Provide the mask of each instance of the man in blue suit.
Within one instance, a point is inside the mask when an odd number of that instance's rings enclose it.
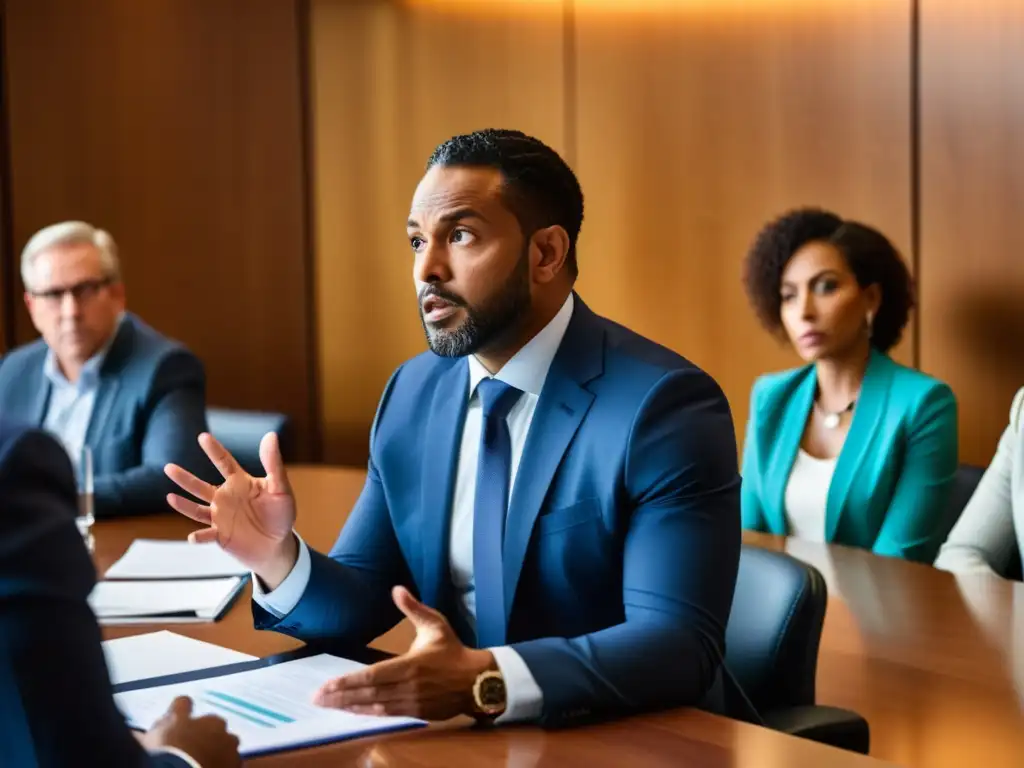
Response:
[[[227,733],[224,721],[216,717],[191,718],[191,700],[179,697],[165,716],[147,733],[134,737],[114,703],[97,625],[86,599],[95,584],[95,572],[76,525],[77,493],[68,457],[53,437],[39,430],[0,424],[0,702],[1,764],[15,768],[82,766],[189,768],[239,765],[237,738]]]
[[[99,516],[142,514],[166,510],[165,496],[173,487],[162,471],[166,462],[178,463],[205,477],[213,470],[195,440],[206,429],[204,368],[198,359],[181,345],[162,336],[133,315],[125,313],[125,296],[115,245],[110,235],[83,222],[63,222],[43,229],[29,240],[23,251],[21,265],[26,304],[41,339],[14,350],[0,360],[0,416],[47,429],[61,440],[77,468],[85,444],[93,453],[95,513]]]
[[[304,638],[367,643],[407,616],[418,632],[410,652],[323,685],[318,702],[358,712],[408,714],[438,720],[465,713],[501,723],[528,720],[554,725],[655,707],[708,704],[721,661],[740,553],[739,477],[733,424],[726,399],[711,377],[674,353],[592,312],[572,290],[577,276],[576,243],[583,216],[583,196],[573,172],[551,148],[517,131],[487,130],[453,138],[437,148],[415,193],[407,225],[422,319],[431,351],[404,363],[388,381],[373,425],[366,485],[330,555],[313,552],[292,532],[296,509],[274,436],[267,435],[260,447],[267,478],[252,478],[207,434],[200,441],[227,481],[215,488],[172,466],[167,474],[206,505],[172,497],[174,508],[209,527],[193,534],[195,541],[218,541],[254,570],[256,625]]]

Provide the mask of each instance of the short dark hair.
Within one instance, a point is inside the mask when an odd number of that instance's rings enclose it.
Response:
[[[476,166],[494,168],[501,173],[505,181],[503,196],[506,204],[516,217],[525,236],[529,238],[537,229],[558,224],[568,233],[569,249],[566,259],[570,274],[574,280],[578,275],[576,245],[583,219],[583,194],[577,178],[566,162],[552,149],[539,140],[518,130],[485,129],[450,138],[435,149],[428,160],[427,167]]]
[[[760,231],[746,256],[743,273],[743,281],[752,306],[763,326],[773,333],[778,333],[782,327],[780,290],[783,271],[795,252],[810,242],[824,242],[835,246],[843,255],[861,287],[877,284],[881,292],[881,303],[873,324],[872,345],[883,352],[888,352],[900,339],[915,303],[913,282],[907,267],[895,246],[880,231],[861,223],[844,220],[835,213],[817,208],[802,208],[788,212],[768,224]]]

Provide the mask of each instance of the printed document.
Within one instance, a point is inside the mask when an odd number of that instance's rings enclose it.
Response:
[[[102,645],[112,685],[123,683],[255,660],[257,657],[168,631],[164,630],[105,641]]]
[[[142,579],[209,578],[247,575],[250,571],[231,555],[227,553],[216,543],[193,544],[185,540],[164,540],[136,539],[129,547],[123,556],[110,567],[104,575],[105,579]]]
[[[356,662],[325,654],[321,654],[253,670],[211,678],[114,694],[116,703],[132,727],[147,729],[164,714],[175,696],[187,696],[193,699],[195,716],[214,714],[226,720],[228,730],[240,738],[240,754],[249,756],[424,725],[423,721],[410,718],[366,716],[316,706],[312,702],[313,695],[324,682],[365,666]]]

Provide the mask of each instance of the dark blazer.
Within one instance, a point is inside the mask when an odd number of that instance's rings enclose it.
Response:
[[[594,314],[576,297],[574,312],[539,397],[511,495],[503,557],[507,642],[524,659],[543,694],[542,724],[561,725],[598,715],[700,703],[716,681],[735,584],[741,542],[739,481],[733,424],[726,398],[711,377],[673,352]],[[310,582],[297,606],[281,620],[253,604],[257,625],[304,638],[329,638],[354,644],[369,642],[399,621],[388,590],[401,583],[460,626],[449,570],[448,543],[455,470],[468,394],[468,362],[424,353],[401,366],[388,382],[372,429],[370,462],[365,487],[329,556],[313,552]],[[460,629],[464,643],[476,642]]]
[[[0,764],[14,768],[85,766],[154,766],[186,768],[185,762],[170,755],[149,756],[135,739],[114,704],[98,626],[86,600],[95,583],[95,572],[75,523],[77,493],[69,459],[59,442],[42,431],[4,425],[0,425],[0,746]]]
[[[205,401],[205,377],[202,363],[182,345],[164,337],[130,313],[124,317],[100,371],[100,383],[85,441],[92,448],[94,461],[94,502],[97,516],[144,514],[167,510],[165,495],[178,489],[163,473],[165,463],[176,463],[210,480],[213,468],[196,441],[199,434],[206,430]],[[43,370],[48,348],[41,339],[11,351],[0,362],[0,417],[7,421],[23,421],[32,426],[43,426],[52,387]]]

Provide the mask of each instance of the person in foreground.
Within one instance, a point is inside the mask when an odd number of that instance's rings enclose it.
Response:
[[[807,365],[760,377],[753,386],[744,448],[742,506],[744,528],[870,549],[877,554],[930,563],[954,522],[946,500],[958,465],[957,404],[948,385],[895,362],[886,354],[899,340],[914,302],[911,278],[896,249],[879,231],[819,209],[801,209],[785,214],[762,229],[746,258],[744,283],[756,314],[769,331],[784,334]]]
[[[69,459],[55,438],[39,430],[2,423],[0,427],[0,701],[0,743],[3,747],[3,765],[11,768],[85,766],[187,768],[215,768],[240,765],[237,738],[227,732],[224,721],[214,717],[191,718],[191,700],[177,698],[165,716],[147,733],[133,736],[114,703],[98,627],[86,599],[96,582],[93,567],[75,523],[77,493]]]
[[[116,246],[110,235],[83,222],[64,222],[42,229],[27,242],[20,259],[26,305],[41,339],[11,351],[0,360],[0,415],[9,420],[25,421],[54,433],[64,445],[77,469],[85,445],[93,451],[95,515],[100,516],[140,514],[166,510],[165,496],[173,487],[161,471],[166,462],[176,462],[207,478],[213,469],[196,444],[196,437],[206,429],[204,368],[198,359],[181,345],[162,336],[125,309],[125,288],[121,281]]]
[[[583,216],[583,196],[573,172],[552,149],[519,131],[487,130],[452,138],[436,148],[413,198],[407,224],[416,293],[430,351],[403,363],[387,382],[371,432],[369,465],[364,489],[329,556],[312,551],[292,533],[297,511],[273,434],[259,446],[267,477],[253,479],[207,434],[201,443],[227,480],[215,488],[172,466],[167,473],[206,505],[172,497],[175,509],[210,527],[192,534],[195,541],[216,541],[254,570],[255,624],[309,640],[327,638],[364,645],[407,616],[418,632],[408,653],[324,684],[316,699],[323,705],[359,712],[445,719],[463,713],[502,723],[532,719],[551,726],[647,708],[721,702],[717,678],[738,567],[741,539],[735,438],[727,400],[711,377],[672,352],[594,314],[572,290],[577,274],[576,243]]]
[[[1016,393],[1012,402],[1008,425],[1002,435],[995,455],[963,512],[940,551],[935,563],[936,567],[951,571],[979,571],[1002,576],[1006,575],[1014,558],[1024,552],[1024,418],[1024,387]]]

